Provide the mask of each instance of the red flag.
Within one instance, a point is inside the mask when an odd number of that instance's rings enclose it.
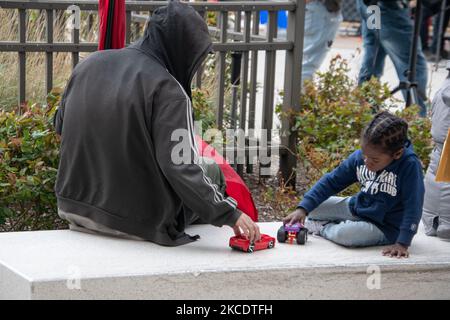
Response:
[[[126,18],[125,11],[125,0],[99,0],[98,12],[99,16],[99,37],[98,48],[99,50],[112,49],[119,49],[125,47]]]

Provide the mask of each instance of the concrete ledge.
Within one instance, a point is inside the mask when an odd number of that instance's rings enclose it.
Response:
[[[381,256],[381,248],[346,249],[320,238],[310,237],[306,246],[276,244],[275,249],[260,251],[250,254],[235,251],[228,248],[228,240],[232,233],[229,227],[219,228],[204,225],[188,228],[188,234],[200,234],[201,239],[195,243],[175,248],[162,247],[151,243],[91,235],[67,230],[6,233],[0,233],[0,299],[305,299],[309,298],[346,299],[450,299],[450,243],[439,239],[425,236],[421,229],[414,240],[409,259],[394,259]],[[280,223],[260,223],[262,232],[275,236]]]

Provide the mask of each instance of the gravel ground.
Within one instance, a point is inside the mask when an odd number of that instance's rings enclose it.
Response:
[[[279,177],[275,175],[268,178],[259,178],[257,169],[256,167],[253,174],[244,174],[243,178],[251,192],[256,207],[258,211],[260,222],[266,222],[279,221],[288,214],[295,208],[302,196],[307,190],[308,181],[302,177],[304,176],[299,168],[299,172],[296,187],[296,191],[289,190],[281,186]]]

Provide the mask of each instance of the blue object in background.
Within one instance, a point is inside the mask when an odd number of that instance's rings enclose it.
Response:
[[[278,27],[281,28],[286,29],[287,27],[287,11],[279,11],[278,14]],[[262,24],[266,24],[268,20],[268,12],[266,11],[261,11],[260,14],[260,23]]]

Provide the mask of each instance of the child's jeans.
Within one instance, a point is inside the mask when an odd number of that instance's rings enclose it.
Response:
[[[309,212],[308,219],[315,220],[330,221],[330,223],[326,224],[319,234],[323,237],[342,246],[351,247],[360,247],[386,245],[391,244],[380,229],[372,223],[362,220],[351,213],[349,206],[350,197],[331,197],[310,213]]]

